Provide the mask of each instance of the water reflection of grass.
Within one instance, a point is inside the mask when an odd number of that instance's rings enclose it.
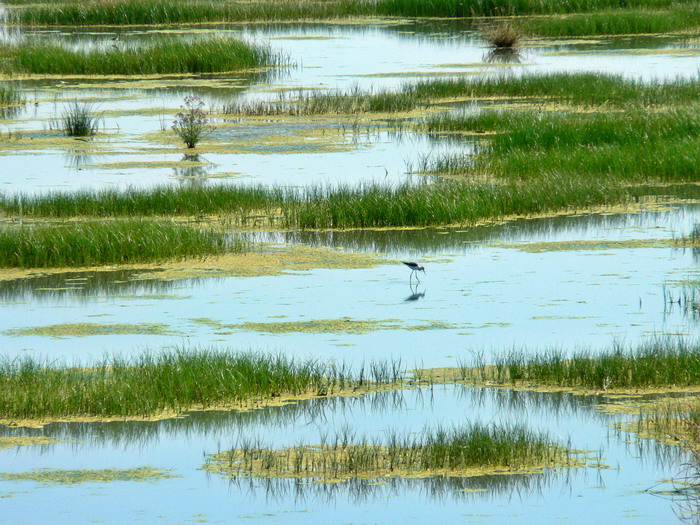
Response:
[[[139,419],[157,417],[175,417],[188,410],[218,407],[250,407],[284,397],[358,393],[363,389],[376,388],[378,384],[394,384],[401,376],[399,363],[371,363],[352,374],[345,366],[322,365],[315,361],[298,361],[284,356],[205,349],[180,348],[175,350],[146,353],[131,359],[107,358],[88,367],[78,366],[64,367],[30,358],[3,359],[0,363],[0,418],[6,422],[27,420],[31,421],[72,418],[122,418]]]
[[[247,43],[231,37],[225,38],[210,38],[188,41],[169,38],[150,45],[115,45],[108,48],[89,51],[76,51],[60,45],[44,42],[30,42],[14,45],[0,45],[0,51],[5,58],[0,66],[0,72],[7,74],[64,75],[143,75],[166,74],[193,74],[231,71],[283,64],[283,59],[267,47]]]
[[[154,222],[127,220],[125,221],[97,222],[0,229],[0,267],[29,268],[86,267],[98,265],[178,260],[209,255],[243,251],[244,245],[239,241],[229,241],[222,234],[190,226],[162,221]]]
[[[570,467],[582,466],[584,462],[572,456],[566,448],[553,443],[546,434],[533,432],[521,426],[485,426],[478,423],[460,427],[427,429],[418,434],[389,433],[384,440],[359,439],[350,432],[342,431],[333,436],[327,436],[320,445],[298,445],[278,450],[269,449],[254,441],[242,440],[234,449],[211,456],[205,467],[206,470],[233,477],[248,475],[259,477],[308,478],[329,482],[336,482],[354,478],[377,479],[393,477],[417,477],[444,476],[469,477],[490,474],[521,474],[541,472],[543,468]]]

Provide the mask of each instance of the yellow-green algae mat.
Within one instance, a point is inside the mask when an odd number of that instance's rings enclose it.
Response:
[[[124,481],[153,482],[163,479],[180,477],[172,474],[170,470],[162,470],[147,466],[128,469],[76,470],[46,469],[35,469],[27,472],[7,473],[0,473],[0,479],[7,481],[32,481],[49,484],[107,483],[105,482]]]
[[[60,442],[50,437],[40,436],[20,436],[16,437],[0,437],[0,450],[13,448],[21,446],[38,446],[57,443]]]
[[[375,267],[379,265],[396,263],[397,261],[383,258],[376,254],[356,253],[338,249],[303,246],[263,246],[258,250],[242,253],[235,253],[204,258],[146,264],[120,265],[108,265],[104,266],[38,269],[0,269],[0,280],[11,280],[58,274],[66,272],[123,270],[132,270],[136,272],[132,279],[148,279],[175,280],[202,277],[248,277],[281,275],[291,272],[309,271],[315,269],[358,269]]]
[[[425,324],[413,325],[406,325],[398,319],[392,319],[378,320],[374,319],[360,320],[347,317],[336,319],[316,319],[301,321],[255,322],[246,322],[238,324],[226,324],[207,318],[195,318],[190,321],[199,324],[209,326],[218,330],[240,330],[261,332],[274,334],[291,333],[339,333],[364,334],[380,330],[397,330],[420,331],[435,329],[445,329],[460,328],[460,326],[440,321],[425,321]]]
[[[184,333],[168,329],[167,325],[160,323],[120,324],[82,323],[66,323],[62,324],[4,330],[1,334],[12,336],[39,336],[50,337],[59,339],[69,337],[83,337],[99,335],[182,335]]]
[[[548,459],[537,462],[524,462],[518,465],[490,465],[452,468],[426,467],[420,459],[422,451],[419,447],[397,453],[384,446],[354,445],[335,446],[323,445],[296,446],[275,450],[251,450],[235,449],[211,455],[203,469],[227,477],[248,476],[252,477],[309,479],[323,483],[335,483],[353,479],[424,478],[440,476],[459,477],[472,477],[488,475],[521,475],[542,473],[547,469],[580,468],[588,466],[590,461],[598,460],[587,456],[587,451],[568,450],[553,443]],[[361,458],[366,467],[358,467],[352,457]],[[414,466],[402,466],[409,462]]]

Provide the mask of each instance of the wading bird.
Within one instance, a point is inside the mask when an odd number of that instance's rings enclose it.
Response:
[[[423,271],[421,272],[425,273],[425,271],[424,267],[414,262],[407,262],[403,261],[403,265],[404,264],[410,268],[411,268],[411,273],[409,278],[409,282],[411,282],[412,277],[414,273],[416,274],[416,278],[419,283],[420,281],[417,274],[418,271]]]

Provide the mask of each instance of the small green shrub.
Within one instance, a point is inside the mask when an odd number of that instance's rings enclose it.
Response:
[[[205,105],[200,97],[193,95],[187,95],[184,100],[184,105],[181,107],[182,111],[177,114],[173,125],[173,129],[182,140],[188,148],[194,148],[203,137],[210,132],[210,128],[206,114],[203,109]]]

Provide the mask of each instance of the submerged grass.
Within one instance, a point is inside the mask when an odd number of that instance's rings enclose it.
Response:
[[[212,73],[281,65],[286,61],[267,46],[249,44],[234,38],[215,37],[187,41],[174,38],[166,38],[149,45],[123,45],[89,51],[81,51],[46,42],[27,42],[16,45],[0,44],[0,53],[5,58],[0,65],[0,73],[7,74],[66,75],[138,75],[161,74],[191,74]]]
[[[0,268],[50,268],[74,266],[87,266],[152,262],[183,259],[243,250],[244,244],[227,240],[223,235],[193,227],[165,221],[151,222],[135,220],[121,221],[93,222],[45,226],[0,229]]]
[[[565,448],[553,443],[546,434],[533,432],[522,426],[486,426],[478,423],[458,427],[427,429],[420,433],[402,434],[390,432],[384,441],[378,440],[359,439],[346,429],[332,437],[326,437],[321,445],[299,445],[279,450],[266,448],[253,441],[244,441],[231,450],[208,457],[205,469],[228,477],[253,476],[272,478],[312,478],[320,481],[335,482],[352,478],[425,477],[439,475],[460,476],[464,477],[498,473],[534,472],[549,467],[578,465]]]
[[[502,383],[523,384],[608,390],[615,389],[657,388],[700,386],[700,342],[688,343],[681,339],[664,338],[642,344],[636,348],[626,348],[616,343],[609,350],[596,353],[584,350],[568,354],[558,349],[548,349],[535,355],[521,351],[512,351],[497,358],[493,364],[485,364],[478,355],[475,369],[464,367],[462,371],[464,378],[473,373],[482,380]]]
[[[280,396],[325,395],[340,391],[359,390],[372,384],[397,382],[400,378],[399,365],[395,363],[391,366],[371,364],[352,375],[344,366],[326,366],[314,361],[298,361],[284,356],[206,349],[178,348],[172,350],[146,353],[128,360],[116,357],[103,360],[90,366],[56,367],[54,363],[42,362],[30,357],[0,359],[0,420],[41,420],[83,417],[157,417],[166,414],[172,416],[188,410],[270,400]]]

